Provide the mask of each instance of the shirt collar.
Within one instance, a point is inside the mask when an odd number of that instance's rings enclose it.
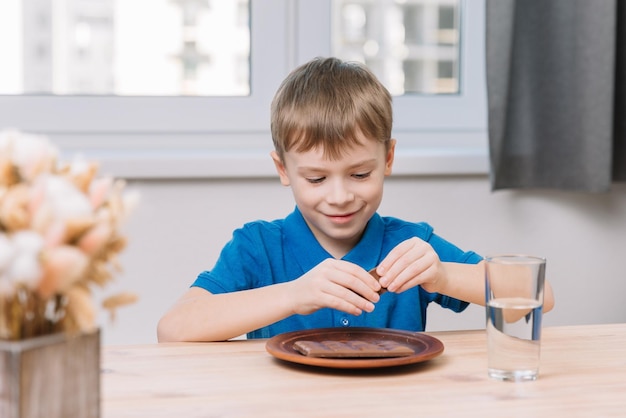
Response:
[[[294,261],[302,267],[303,272],[308,271],[324,260],[332,257],[319,243],[308,226],[297,206],[294,211],[285,218],[284,228],[285,246],[292,254]],[[384,225],[381,217],[376,212],[367,224],[362,238],[352,250],[341,259],[357,264],[368,270],[378,265],[382,251]]]

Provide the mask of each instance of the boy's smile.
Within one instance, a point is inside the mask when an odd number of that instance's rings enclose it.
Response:
[[[319,242],[334,258],[341,258],[354,247],[360,238],[368,221],[378,208],[382,199],[384,178],[391,173],[395,146],[395,140],[391,140],[389,151],[385,152],[385,144],[360,136],[360,144],[346,148],[339,158],[331,159],[324,155],[323,149],[315,148],[306,152],[287,151],[282,162],[275,151],[272,155],[282,184],[291,187],[296,203],[308,225]]]

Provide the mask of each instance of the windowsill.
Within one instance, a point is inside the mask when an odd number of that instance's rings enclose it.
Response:
[[[50,138],[62,149],[62,160],[67,160],[78,154],[99,163],[101,174],[128,179],[209,179],[232,178],[272,178],[277,176],[270,154],[272,147],[269,131],[244,134],[172,134],[160,135],[147,133],[130,135],[126,134],[103,135],[75,134],[54,135]],[[393,176],[444,175],[482,175],[488,172],[487,134],[484,129],[448,131],[394,132],[394,137],[399,138],[396,147]]]
[[[239,151],[178,151],[143,151],[91,153],[85,157],[99,161],[102,173],[129,179],[162,179],[203,178],[207,179],[230,178],[268,178],[276,176],[275,168],[269,155],[269,150]],[[465,175],[486,174],[488,170],[488,159],[486,147],[457,147],[455,148],[418,148],[397,150],[394,163],[393,176],[444,175]]]

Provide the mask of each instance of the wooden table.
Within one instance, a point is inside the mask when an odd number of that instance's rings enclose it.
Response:
[[[107,417],[379,417],[445,416],[484,417],[498,416],[515,417],[626,417],[626,324],[545,327],[543,333],[540,375],[538,381],[521,383],[501,382],[489,379],[486,370],[486,338],[484,330],[428,333],[444,342],[445,350],[439,357],[424,363],[396,368],[353,371],[322,369],[285,363],[273,357],[265,351],[266,340],[234,341],[219,343],[186,343],[104,347],[102,357],[102,416]]]

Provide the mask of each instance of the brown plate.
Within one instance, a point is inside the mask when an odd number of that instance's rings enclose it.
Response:
[[[423,333],[381,328],[323,328],[289,332],[277,335],[269,339],[266,344],[266,350],[276,358],[286,361],[300,364],[332,368],[353,369],[386,367],[412,364],[429,360],[441,354],[444,349],[443,343],[436,338]],[[294,343],[301,340],[312,341],[361,341],[371,343],[376,343],[384,340],[397,342],[413,349],[414,354],[408,356],[376,358],[332,358],[312,357],[301,354],[293,347]]]

